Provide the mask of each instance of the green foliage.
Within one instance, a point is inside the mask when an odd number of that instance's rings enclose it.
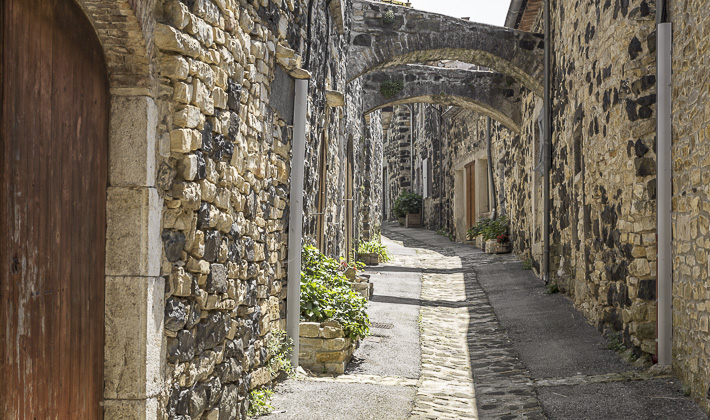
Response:
[[[380,262],[387,262],[391,260],[391,258],[388,253],[386,246],[382,245],[379,240],[374,239],[367,242],[360,242],[358,246],[358,253],[376,253],[379,257]]]
[[[275,408],[269,403],[273,397],[273,391],[267,388],[253,389],[249,395],[249,403],[248,416],[253,417],[268,414]]]
[[[532,268],[532,261],[529,259],[527,259],[522,262],[522,266],[523,270],[531,270]]]
[[[507,233],[508,225],[508,218],[504,214],[495,219],[487,219],[481,218],[478,223],[470,228],[467,233],[468,240],[472,240],[479,236],[483,236],[484,241],[492,239],[496,239],[499,235],[503,235]]]
[[[402,80],[396,79],[391,79],[386,81],[385,81],[380,84],[380,92],[383,97],[388,99],[394,97],[404,89],[404,84]]]
[[[550,282],[546,287],[546,294],[555,294],[559,292],[559,290],[558,286],[556,282]]]
[[[608,344],[607,348],[610,350],[617,351],[615,352],[620,352],[624,351],[626,347],[616,335],[612,335],[608,337]]]
[[[301,320],[312,322],[323,322],[329,320],[338,321],[343,327],[346,336],[355,339],[366,336],[369,332],[369,318],[366,312],[367,299],[352,290],[347,280],[339,269],[338,262],[321,254],[319,250],[312,246],[308,246],[303,249],[302,260],[301,285]]]
[[[407,213],[417,214],[421,212],[422,202],[422,196],[418,194],[410,192],[404,191],[399,196],[395,201],[393,209],[396,217],[405,217]]]
[[[271,336],[267,343],[267,349],[271,357],[269,358],[268,368],[271,374],[275,375],[280,372],[284,372],[289,376],[293,376],[295,372],[290,360],[289,354],[293,346],[293,340],[289,337],[285,331],[278,329],[271,332]]]
[[[391,24],[393,23],[395,19],[395,15],[393,10],[389,10],[385,12],[382,17],[383,21],[383,23],[387,24]]]

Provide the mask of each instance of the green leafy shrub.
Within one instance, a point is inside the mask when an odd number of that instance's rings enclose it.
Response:
[[[486,240],[495,239],[502,235],[506,235],[508,227],[508,218],[504,214],[495,219],[480,219],[478,223],[470,228],[467,233],[468,240],[472,240],[478,236],[482,236],[484,241]]]
[[[316,248],[311,246],[306,246],[303,251],[302,258],[301,287],[301,320],[311,322],[323,322],[329,320],[335,320],[342,325],[346,336],[355,339],[366,336],[369,332],[369,318],[366,312],[367,299],[352,290],[349,283],[339,268],[339,263],[333,259],[325,256]]]
[[[394,79],[393,79],[382,82],[380,85],[380,91],[381,95],[385,98],[391,98],[395,96],[399,93],[404,89],[404,84],[402,80]]]
[[[393,23],[395,19],[395,15],[393,10],[389,10],[385,12],[382,17],[383,21],[383,23],[387,24],[391,24]]]
[[[381,244],[380,240],[373,239],[373,240],[366,242],[360,242],[358,246],[358,253],[374,253],[378,255],[381,262],[387,262],[391,260],[391,258],[388,253],[386,246]]]
[[[253,417],[268,414],[275,408],[269,403],[273,397],[273,391],[267,388],[253,389],[249,395],[249,403],[248,416]]]
[[[289,337],[287,335],[286,331],[278,329],[272,331],[270,339],[267,342],[267,347],[270,357],[267,367],[272,375],[276,375],[280,372],[283,372],[292,377],[295,371],[290,361],[289,354],[293,346],[293,340]]]
[[[406,191],[401,193],[399,197],[395,201],[393,209],[396,217],[405,217],[407,213],[417,214],[421,212],[422,200],[422,196],[418,194]]]

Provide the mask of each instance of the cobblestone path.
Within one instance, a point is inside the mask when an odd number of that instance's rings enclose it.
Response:
[[[412,418],[431,419],[515,419],[519,418],[534,419],[545,418],[535,393],[531,378],[512,348],[510,341],[502,329],[470,266],[474,264],[487,264],[505,257],[481,254],[461,259],[451,247],[435,251],[426,248],[422,242],[416,251],[419,258],[418,267],[423,270],[420,318],[420,331],[422,354],[421,376],[416,394]],[[396,240],[406,240],[408,246],[416,246],[411,238],[402,237],[393,232],[386,232],[390,238]],[[477,402],[476,388],[479,394]]]

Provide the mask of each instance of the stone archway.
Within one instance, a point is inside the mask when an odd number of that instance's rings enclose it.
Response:
[[[155,99],[156,85],[153,33],[155,22],[153,15],[155,0],[75,0],[87,16],[97,34],[106,58],[110,89],[109,156],[107,206],[105,294],[104,391],[104,414],[106,418],[156,418],[158,410],[158,397],[164,383],[163,360],[164,281],[160,274],[162,247],[160,232],[163,204],[156,187],[156,167],[158,111]]]
[[[457,60],[486,67],[513,77],[536,94],[542,95],[543,57],[543,35],[487,25],[405,7],[366,0],[354,0],[353,5],[353,14],[351,30],[351,52],[348,63],[348,80],[352,80],[368,72],[405,64],[424,63],[441,60]]]
[[[416,103],[427,103],[460,107],[470,109],[499,121],[515,132],[520,132],[521,116],[521,85],[511,77],[498,73],[415,65],[395,67],[369,73],[363,75],[363,88],[368,94],[363,97],[363,110],[366,114],[382,108],[399,104]],[[400,83],[401,90],[394,92],[388,97],[383,96],[381,89],[385,84],[394,82]]]

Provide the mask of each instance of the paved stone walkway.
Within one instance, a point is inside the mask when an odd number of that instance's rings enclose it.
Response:
[[[678,383],[669,375],[624,362],[617,354],[608,350],[606,341],[573,308],[563,295],[544,295],[544,286],[512,255],[489,255],[421,229],[404,229],[388,224],[383,227],[383,241],[395,255],[392,262],[368,269],[375,284],[375,294],[370,305],[372,333],[361,345],[345,374],[338,377],[310,377],[287,381],[276,393],[274,419],[548,419],[670,419],[699,420],[709,418],[684,395]]]

